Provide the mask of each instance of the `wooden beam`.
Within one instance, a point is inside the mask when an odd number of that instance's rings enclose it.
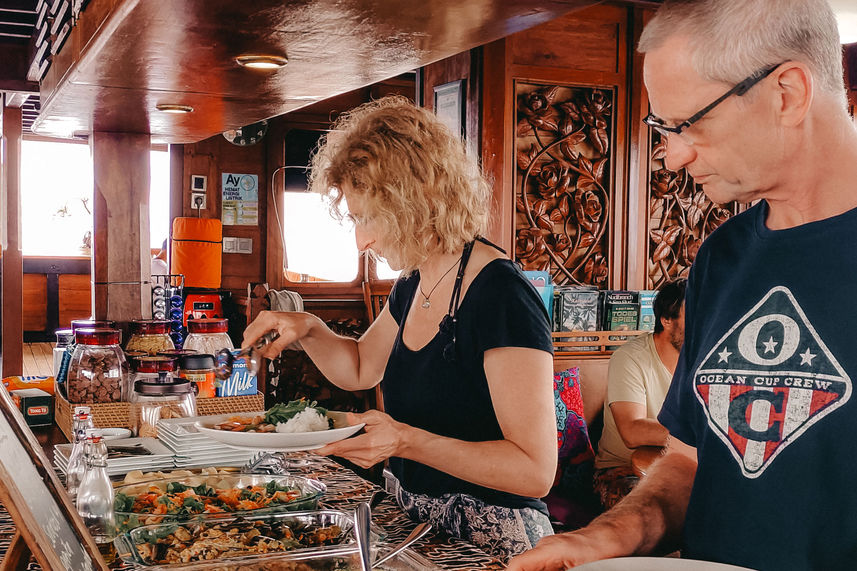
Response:
[[[94,132],[91,138],[94,172],[94,196],[93,215],[94,233],[92,257],[93,295],[93,308],[95,319],[110,319],[121,323],[140,318],[151,319],[150,274],[151,268],[149,215],[150,170],[150,136],[140,134]]]
[[[22,129],[22,112],[20,108],[7,107],[3,109],[2,138],[2,150],[0,150],[0,164],[2,164],[2,176],[3,198],[0,205],[0,210],[6,217],[6,227],[5,246],[1,260],[2,266],[2,362],[0,362],[0,374],[6,376],[23,374],[23,260],[21,247],[20,176]]]

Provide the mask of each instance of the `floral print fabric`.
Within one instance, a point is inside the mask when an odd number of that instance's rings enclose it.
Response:
[[[467,541],[493,555],[505,560],[534,547],[540,538],[554,534],[548,516],[533,508],[514,509],[488,504],[470,495],[453,493],[445,494],[439,498],[407,492],[388,471],[385,475],[388,491],[395,496],[403,511],[414,521],[428,521],[437,529],[457,538]]]

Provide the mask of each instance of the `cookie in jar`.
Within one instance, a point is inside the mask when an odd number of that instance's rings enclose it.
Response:
[[[118,402],[124,399],[123,389],[128,373],[128,367],[120,345],[120,332],[115,329],[100,328],[102,329],[76,329],[75,334],[75,349],[70,361],[66,384],[69,403],[103,403]]]

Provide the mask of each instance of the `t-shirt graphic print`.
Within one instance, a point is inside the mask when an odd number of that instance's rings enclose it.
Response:
[[[705,411],[709,426],[727,446],[746,478],[758,478],[783,450],[828,414],[848,401],[852,391],[852,381],[820,337],[788,288],[777,286],[768,291],[758,303],[737,321],[709,352],[694,374],[694,392]]]

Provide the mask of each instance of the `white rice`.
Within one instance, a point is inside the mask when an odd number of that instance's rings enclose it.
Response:
[[[320,431],[329,429],[329,425],[327,417],[321,414],[314,408],[308,407],[294,416],[285,423],[278,423],[275,430],[279,433],[294,433]]]

